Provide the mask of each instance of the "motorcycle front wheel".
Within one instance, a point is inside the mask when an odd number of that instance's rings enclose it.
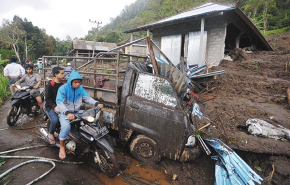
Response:
[[[20,109],[21,109],[20,105],[12,105],[8,113],[7,118],[7,124],[10,126],[14,126],[16,123],[20,115]]]
[[[119,169],[118,164],[115,157],[113,153],[111,153],[106,149],[97,149],[98,154],[100,159],[100,162],[95,155],[95,161],[99,167],[102,172],[107,176],[111,178],[115,177],[118,173]]]

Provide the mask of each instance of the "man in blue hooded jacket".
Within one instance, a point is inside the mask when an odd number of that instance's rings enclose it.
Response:
[[[69,133],[71,128],[70,121],[76,118],[75,117],[74,113],[75,114],[79,112],[83,101],[88,104],[92,106],[99,106],[101,109],[104,106],[97,101],[90,97],[90,96],[84,89],[81,85],[82,81],[82,78],[80,74],[76,71],[72,71],[68,79],[66,84],[62,85],[58,90],[56,101],[59,113],[59,119],[61,126],[61,130],[59,135],[60,145],[59,159],[64,159],[66,156],[65,150],[64,141],[67,137]]]

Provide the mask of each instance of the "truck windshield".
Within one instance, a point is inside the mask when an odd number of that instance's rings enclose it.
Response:
[[[176,99],[174,90],[169,82],[165,79],[156,76],[152,76],[147,74],[139,73],[139,75],[136,86],[134,94],[142,98],[164,104],[165,105],[169,106],[174,107],[178,104]]]

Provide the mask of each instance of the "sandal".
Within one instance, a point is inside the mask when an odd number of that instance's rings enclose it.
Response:
[[[56,143],[55,139],[51,139],[48,135],[47,137],[48,141],[50,145],[55,145]]]
[[[62,161],[63,160],[66,158],[66,153],[64,152],[65,153],[59,152],[59,157]]]

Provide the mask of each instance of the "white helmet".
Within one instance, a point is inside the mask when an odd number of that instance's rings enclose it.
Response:
[[[70,61],[69,63],[68,61],[67,65],[71,65]]]

